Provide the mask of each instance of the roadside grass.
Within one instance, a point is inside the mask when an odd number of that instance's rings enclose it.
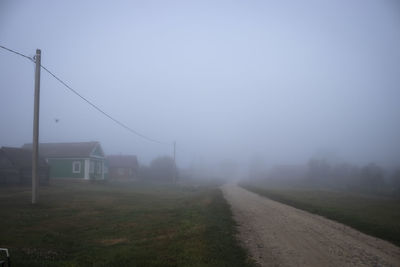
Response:
[[[343,223],[365,233],[388,241],[400,247],[400,200],[382,197],[372,196],[346,192],[322,190],[292,189],[288,188],[269,188],[264,185],[241,182],[240,186],[258,194],[279,202]]]
[[[0,247],[9,248],[13,266],[253,266],[246,253],[240,246],[235,236],[235,226],[229,206],[224,199],[220,190],[215,186],[207,186],[195,187],[144,183],[104,184],[70,183],[58,181],[49,186],[41,187],[39,204],[32,206],[30,202],[30,188],[0,188]]]

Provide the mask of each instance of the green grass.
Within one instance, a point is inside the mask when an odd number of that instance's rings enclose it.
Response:
[[[40,203],[34,206],[30,204],[30,188],[0,188],[0,247],[5,247],[10,249],[13,266],[253,266],[245,251],[239,246],[235,236],[235,226],[231,212],[219,189],[214,186],[204,186],[198,187],[136,183],[128,184],[94,184],[57,182],[49,186],[40,188]]]
[[[240,185],[245,188],[258,194],[294,207],[323,216],[350,226],[360,231],[370,235],[384,239],[400,247],[400,200],[381,197],[364,195],[347,192],[317,190],[278,188],[271,189],[259,184],[241,183]]]

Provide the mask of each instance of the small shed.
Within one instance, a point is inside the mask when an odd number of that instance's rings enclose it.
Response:
[[[0,184],[31,184],[32,180],[32,151],[27,150],[19,148],[9,147],[2,147],[0,150]],[[40,184],[48,184],[49,180],[49,166],[43,158],[39,156],[38,165],[38,172]]]
[[[113,179],[137,179],[138,177],[138,161],[136,156],[134,155],[111,155],[106,157],[107,160],[109,172],[109,177]]]

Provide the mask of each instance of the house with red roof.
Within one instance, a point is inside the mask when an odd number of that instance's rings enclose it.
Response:
[[[132,155],[111,155],[106,157],[107,162],[108,166],[109,176],[112,179],[136,179],[138,176],[138,161],[136,156]]]

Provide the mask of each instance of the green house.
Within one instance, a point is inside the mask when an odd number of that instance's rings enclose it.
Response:
[[[45,158],[50,167],[50,178],[72,178],[89,180],[92,179],[100,180],[105,179],[106,175],[105,157],[103,151],[99,142],[78,142],[76,143],[41,143],[39,146],[39,154],[44,158]],[[32,149],[32,144],[26,144],[21,148],[28,149]]]

